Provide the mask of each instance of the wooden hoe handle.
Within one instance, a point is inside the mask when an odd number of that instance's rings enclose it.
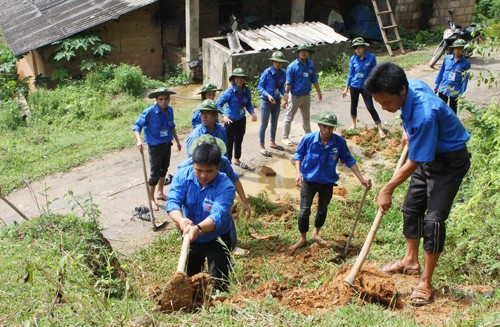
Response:
[[[384,215],[380,209],[379,209],[364,244],[358,257],[348,276],[344,280],[344,282],[352,286],[356,278],[360,271],[368,253],[382,219]],[[409,146],[405,145],[395,170],[393,176],[398,172],[405,162],[408,154],[408,147]]]
[[[185,273],[187,262],[190,245],[190,238],[189,234],[184,234],[183,239],[182,246],[180,256],[177,268],[177,272],[184,273]]]

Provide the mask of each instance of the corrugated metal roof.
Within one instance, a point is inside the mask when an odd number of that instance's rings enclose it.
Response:
[[[285,48],[290,48],[304,43],[308,43],[312,45],[323,44],[331,44],[346,41],[347,38],[335,32],[333,28],[320,22],[307,22],[303,23],[296,23],[289,25],[275,25],[265,26],[259,29],[247,30],[242,30],[238,31],[238,35],[239,39],[247,44],[256,51],[273,50],[277,50]]]
[[[7,43],[14,54],[18,55],[62,39],[110,20],[118,18],[124,14],[157,1],[157,0],[38,0],[0,0],[0,26]]]

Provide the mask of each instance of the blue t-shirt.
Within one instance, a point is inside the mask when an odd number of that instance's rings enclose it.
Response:
[[[333,134],[329,143],[325,146],[321,143],[320,136],[320,132],[314,132],[305,135],[301,141],[292,160],[301,160],[300,171],[304,180],[308,182],[314,182],[322,184],[332,184],[338,181],[339,177],[336,171],[337,163],[339,159],[349,168],[353,166],[356,162],[350,153],[345,140],[337,134]]]
[[[261,75],[258,85],[258,90],[261,94],[262,99],[268,100],[268,95],[272,95],[273,98],[277,100],[280,99],[280,95],[285,93],[285,89],[284,87],[286,79],[286,74],[285,70],[281,69],[277,72],[273,66],[266,69]]]
[[[239,176],[236,173],[232,167],[232,166],[227,157],[223,156],[221,158],[220,168],[219,166],[219,172],[225,173],[229,179],[233,182],[233,184],[239,180]],[[180,163],[178,167],[179,170],[186,167],[194,165],[193,164],[192,157],[191,157],[186,160]]]
[[[153,146],[169,142],[171,142],[174,138],[172,132],[175,127],[174,118],[174,110],[169,105],[165,111],[162,113],[156,102],[155,104],[143,111],[139,117],[135,122],[132,130],[140,133],[143,128],[144,130],[144,140],[148,146]]]
[[[192,127],[193,129],[197,127],[198,125],[202,124],[201,115],[199,108],[201,106],[201,102],[195,109],[195,111],[194,111],[191,119],[192,121]],[[219,122],[218,116],[216,119],[216,122]]]
[[[364,83],[368,75],[371,71],[377,64],[375,55],[371,53],[365,53],[363,59],[362,59],[356,54],[351,57],[347,80],[346,85],[352,87],[359,89],[364,89]]]
[[[224,91],[217,102],[217,107],[222,111],[233,121],[237,121],[243,119],[245,116],[245,109],[251,114],[255,113],[251,101],[251,92],[249,88],[245,86],[240,92],[236,85],[232,85],[225,91]],[[225,104],[227,107],[223,108]]]
[[[223,173],[219,172],[214,180],[204,187],[202,187],[193,172],[193,166],[191,165],[178,171],[174,177],[168,193],[166,204],[166,209],[167,213],[176,210],[181,210],[183,213],[183,217],[189,218],[195,225],[210,217],[214,222],[215,228],[210,232],[205,233],[197,238],[195,242],[205,243],[214,240],[230,231],[232,219],[230,213],[230,209],[235,198],[235,187],[229,178]]]
[[[196,127],[196,128],[192,130],[189,136],[186,141],[186,151],[188,151],[188,157],[191,157],[190,153],[189,155],[189,150],[191,145],[194,140],[195,139],[201,136],[201,135],[208,134],[221,139],[227,145],[225,128],[220,124],[216,122],[214,128],[214,130],[211,134],[208,130],[205,125],[201,124]],[[223,154],[221,155],[227,156],[227,153]]]
[[[286,73],[286,85],[291,85],[291,94],[295,96],[302,96],[310,93],[313,84],[318,82],[318,78],[316,72],[313,62],[308,58],[305,64],[301,63],[299,59],[295,59],[292,63],[288,65]]]
[[[404,127],[409,139],[409,159],[416,162],[429,162],[434,161],[436,154],[454,152],[465,148],[467,142],[470,138],[469,134],[458,118],[446,103],[436,96],[431,88],[421,80],[409,80],[409,85],[406,97],[403,106],[400,110]]]
[[[468,82],[468,72],[470,69],[470,63],[463,55],[459,60],[455,62],[453,54],[446,56],[435,81],[435,85],[434,89],[437,89],[439,93],[443,94],[449,97],[456,98],[465,92]]]

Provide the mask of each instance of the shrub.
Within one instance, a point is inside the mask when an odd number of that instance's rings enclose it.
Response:
[[[26,125],[25,121],[22,116],[22,111],[23,109],[21,104],[13,101],[8,100],[6,101],[0,101],[0,129],[5,130],[15,130],[19,127]]]
[[[134,96],[138,97],[142,96],[143,92],[146,87],[146,83],[141,68],[137,66],[133,66],[126,64],[122,64],[114,70],[114,80],[112,81],[111,88],[112,92],[116,94],[121,93],[127,93]]]

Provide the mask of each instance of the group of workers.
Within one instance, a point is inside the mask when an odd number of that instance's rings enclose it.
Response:
[[[409,147],[408,160],[380,190],[377,199],[380,210],[385,213],[391,207],[393,191],[411,176],[411,181],[403,206],[403,233],[406,239],[406,254],[403,259],[379,267],[385,273],[420,274],[420,279],[411,296],[411,304],[424,305],[430,302],[432,297],[432,275],[444,246],[447,219],[456,193],[470,165],[470,156],[465,143],[471,138],[456,115],[455,98],[465,91],[470,64],[463,56],[463,44],[457,41],[454,45],[454,54],[446,57],[436,80],[434,90],[421,81],[408,79],[403,69],[392,63],[376,64],[375,55],[364,51],[369,44],[360,37],[352,41],[353,52],[343,98],[350,89],[352,128],[356,128],[358,98],[361,93],[368,110],[376,125],[381,139],[386,137],[373,103],[373,98],[386,111],[393,113],[399,112],[403,123],[402,144]],[[236,68],[229,77],[230,85],[215,102],[216,92],[221,90],[212,83],[203,86],[200,92],[202,101],[195,110],[192,119],[193,129],[186,142],[188,159],[180,164],[166,195],[163,189],[170,161],[170,149],[174,140],[179,152],[182,148],[176,132],[172,109],[169,105],[170,95],[175,93],[165,88],[159,88],[148,96],[157,102],[144,111],[133,126],[140,152],[144,149],[140,134],[143,129],[149,153],[151,173],[148,181],[153,210],[158,210],[157,200],[166,200],[165,209],[182,234],[190,234],[191,243],[187,272],[190,276],[202,271],[206,260],[217,289],[227,292],[232,264],[231,253],[236,247],[236,230],[230,211],[237,192],[241,199],[244,214],[249,216],[251,211],[242,185],[231,164],[244,169],[249,167],[241,158],[247,111],[253,122],[258,118],[252,105],[250,89],[246,86],[247,74],[242,68]],[[339,160],[349,168],[365,188],[371,188],[371,182],[363,177],[343,138],[333,132],[341,124],[334,113],[328,112],[310,116],[310,93],[314,85],[320,101],[322,95],[314,65],[310,58],[314,51],[310,45],[304,44],[297,48],[298,57],[285,70],[281,67],[287,62],[282,52],[275,51],[269,59],[273,63],[261,75],[259,81],[261,124],[259,132],[259,152],[266,157],[273,156],[265,147],[265,134],[270,118],[271,122],[269,147],[281,151],[286,150],[276,143],[275,137],[282,98],[286,107],[282,138],[283,145],[295,146],[290,140],[291,122],[299,108],[302,115],[302,126],[306,134],[297,146],[293,159],[296,167],[296,185],[301,188],[298,221],[300,240],[289,247],[293,252],[307,245],[306,233],[309,229],[309,218],[314,197],[318,194],[318,202],[312,236],[312,241],[327,244],[319,235],[326,218],[334,187],[339,178],[335,168]],[[420,239],[423,239],[424,265],[422,274],[418,256]],[[310,120],[317,123],[319,131],[311,132]],[[446,102],[451,98],[450,107]]]

